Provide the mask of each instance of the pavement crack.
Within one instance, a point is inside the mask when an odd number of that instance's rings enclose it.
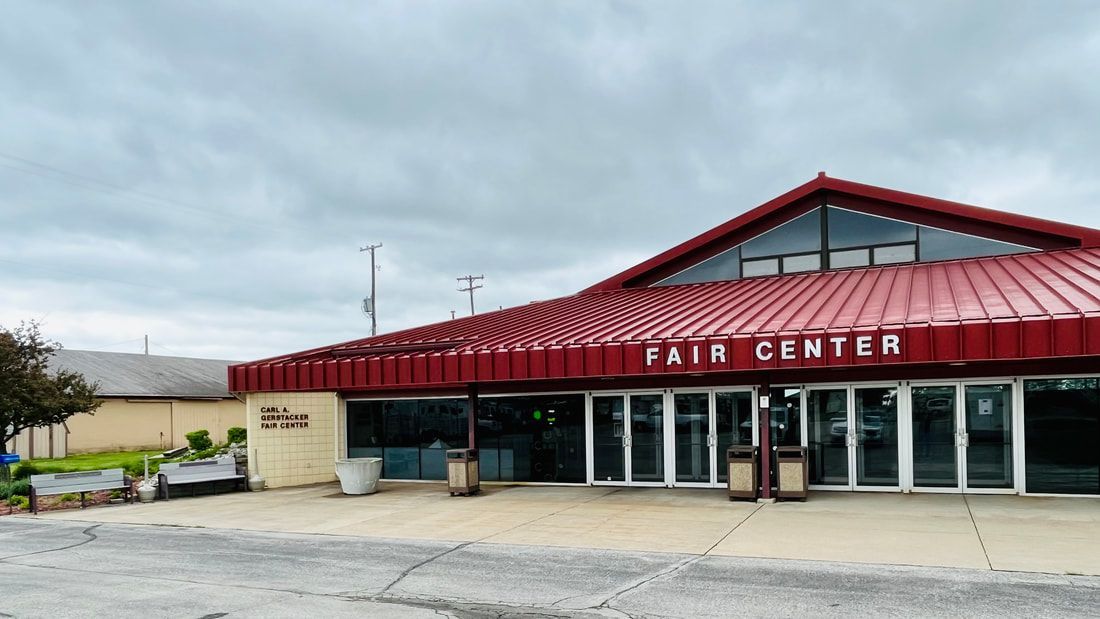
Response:
[[[625,612],[611,607],[610,604],[622,596],[647,584],[659,578],[673,574],[690,565],[702,559],[703,555],[697,555],[682,560],[673,565],[661,570],[654,574],[646,577],[631,585],[613,594],[597,605],[589,607],[594,610],[607,609],[626,614]]]
[[[449,554],[462,549],[477,542],[473,541],[464,542],[426,559],[405,569],[391,582],[376,595],[383,596],[387,594],[389,590],[417,569],[435,561]]]
[[[982,549],[985,559],[990,570],[994,570],[987,550],[983,539],[966,496],[964,493],[962,497],[969,515],[977,537]]]
[[[702,554],[707,556],[711,552],[720,544],[724,541],[761,509],[765,504],[762,503],[757,505],[755,509],[739,522]]]
[[[92,531],[102,525],[97,524],[84,529],[81,533],[88,538],[62,547],[42,550],[26,553],[12,555],[0,558],[0,562],[18,558],[56,552],[70,549],[87,544],[97,539],[97,536]]]

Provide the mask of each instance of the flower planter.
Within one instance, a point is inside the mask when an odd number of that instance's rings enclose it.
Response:
[[[265,478],[257,474],[248,479],[248,487],[249,491],[261,491],[265,488],[266,482]]]
[[[154,486],[139,486],[137,490],[138,498],[141,503],[150,503],[154,501],[158,489]]]

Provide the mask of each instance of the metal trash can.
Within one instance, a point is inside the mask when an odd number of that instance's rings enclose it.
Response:
[[[758,486],[757,481],[758,474],[757,472],[759,448],[751,445],[735,445],[727,448],[727,474],[728,494],[731,501],[735,499],[743,499],[756,500]]]
[[[799,446],[793,447],[780,447],[776,448],[777,476],[777,498],[782,500],[795,499],[806,501],[808,487],[807,447]]]
[[[471,448],[447,450],[446,454],[448,489],[451,496],[460,495],[469,496],[480,491],[479,476],[479,466],[477,449]]]

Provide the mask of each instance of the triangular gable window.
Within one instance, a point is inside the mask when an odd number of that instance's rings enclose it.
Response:
[[[822,209],[815,209],[743,243],[705,260],[654,284],[658,286],[730,280],[750,277],[923,261],[932,261],[1030,252],[1033,248],[862,213],[828,205],[824,222],[821,217]]]

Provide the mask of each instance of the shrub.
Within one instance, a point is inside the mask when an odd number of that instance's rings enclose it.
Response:
[[[60,496],[59,501],[64,502],[69,502],[76,501],[80,499],[80,495],[73,493],[65,493]]]
[[[23,462],[18,464],[14,470],[12,475],[13,479],[21,480],[22,479],[28,479],[32,475],[37,475],[43,472],[38,466],[31,462]]]
[[[29,509],[30,505],[28,496],[12,496],[8,502],[10,506],[15,507],[22,509]]]
[[[219,449],[216,447],[210,447],[210,448],[199,451],[197,451],[183,459],[187,461],[203,460],[215,457],[218,453]]]
[[[214,446],[209,434],[209,430],[201,429],[186,434],[185,436],[188,442],[190,448],[194,451],[201,451],[209,449]]]
[[[247,434],[246,428],[240,427],[232,427],[227,430],[227,439],[229,443],[238,443],[238,444],[246,442]]]
[[[22,479],[4,483],[0,482],[0,496],[5,498],[11,496],[29,496],[30,483],[28,479]]]

